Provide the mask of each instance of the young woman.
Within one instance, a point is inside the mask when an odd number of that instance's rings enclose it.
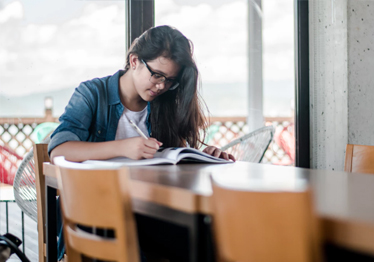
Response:
[[[128,52],[125,69],[117,72],[113,75],[101,78],[96,78],[82,83],[77,87],[65,109],[64,113],[60,118],[60,124],[51,137],[48,150],[51,159],[56,156],[64,155],[66,160],[79,162],[90,159],[102,160],[122,156],[134,159],[152,158],[160,146],[167,147],[190,146],[196,148],[202,145],[205,134],[206,122],[198,95],[198,70],[193,59],[193,49],[192,44],[180,31],[168,26],[160,26],[149,29],[134,41]],[[234,157],[213,146],[208,146],[203,151],[211,155],[235,161]],[[64,252],[64,246],[61,220],[59,226],[58,257],[62,259]],[[129,120],[133,121],[149,139],[142,138],[130,124]]]
[[[193,59],[193,45],[180,31],[168,26],[160,26],[149,29],[134,41],[128,52],[125,69],[117,72],[113,75],[84,82],[76,89],[60,119],[61,123],[52,135],[48,150],[51,158],[61,155],[71,161],[82,161],[90,159],[107,159],[121,156],[133,159],[152,158],[160,146],[167,147],[175,147],[188,146],[198,148],[202,145],[205,134],[206,122],[198,95],[198,70]],[[203,151],[214,156],[235,161],[234,157],[213,146],[208,146]],[[129,120],[133,120],[149,138],[148,140],[138,135],[130,124]]]

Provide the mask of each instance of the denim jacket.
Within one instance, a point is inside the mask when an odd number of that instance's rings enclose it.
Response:
[[[51,140],[48,147],[48,154],[57,146],[68,141],[88,141],[92,142],[113,141],[115,138],[118,122],[123,112],[124,108],[121,102],[119,94],[119,79],[126,71],[120,70],[113,75],[100,78],[96,78],[82,83],[77,87],[63,113],[59,119],[60,124],[51,136]],[[150,103],[147,104],[148,112],[146,123],[149,134],[151,129],[149,121],[150,107]]]

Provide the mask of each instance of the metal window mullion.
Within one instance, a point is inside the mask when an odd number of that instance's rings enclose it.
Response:
[[[309,0],[295,0],[295,70],[296,68],[295,77],[296,78],[295,85],[295,145],[296,154],[295,163],[297,167],[310,168],[310,134],[309,89],[309,14],[308,16],[309,8]]]
[[[127,49],[130,47],[131,43],[145,31],[150,28],[154,26],[154,0],[127,0]]]

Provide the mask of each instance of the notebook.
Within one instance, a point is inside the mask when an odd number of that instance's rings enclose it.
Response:
[[[233,163],[233,161],[219,158],[210,155],[193,148],[181,147],[172,147],[168,148],[162,148],[157,151],[152,159],[147,159],[135,160],[123,157],[119,157],[106,160],[88,160],[81,163],[110,167],[151,165],[168,164],[188,163],[214,163],[218,164],[229,163]]]

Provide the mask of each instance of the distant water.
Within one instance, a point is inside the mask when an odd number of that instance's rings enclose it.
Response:
[[[203,83],[202,88],[202,95],[209,109],[212,116],[246,116],[248,111],[248,85],[245,83],[229,83],[225,84],[219,83]],[[263,114],[266,116],[290,116],[292,115],[294,96],[294,83],[290,81],[269,82],[264,82],[263,97]]]
[[[53,115],[57,117],[61,115],[75,88],[66,88],[60,90],[30,94],[31,95],[5,97],[0,95],[0,117],[40,117],[44,116],[44,97],[52,97],[53,101]],[[219,83],[203,83],[201,93],[209,109],[212,116],[247,116],[248,104],[247,100],[248,94],[247,90],[248,88],[246,83],[229,83],[225,84]],[[292,81],[281,81],[279,82],[265,82],[263,94],[263,108],[265,116],[290,116],[293,108],[292,102],[294,97],[294,85]]]

